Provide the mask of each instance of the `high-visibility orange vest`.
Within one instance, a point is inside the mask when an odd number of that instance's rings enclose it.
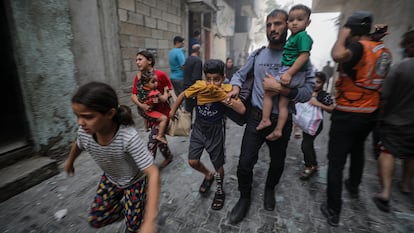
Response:
[[[380,99],[380,90],[383,80],[389,69],[392,60],[390,51],[386,48],[382,42],[369,41],[365,40],[360,41],[363,47],[363,54],[360,60],[353,68],[356,72],[355,81],[350,77],[340,68],[339,72],[339,76],[336,82],[336,109],[347,112],[372,113],[378,108]]]

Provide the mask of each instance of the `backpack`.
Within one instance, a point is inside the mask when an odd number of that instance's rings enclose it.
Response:
[[[230,108],[226,108],[225,115],[229,118],[234,122],[239,125],[242,126],[247,123],[247,116],[250,115],[251,105],[251,96],[254,78],[254,73],[255,59],[264,48],[267,48],[264,46],[259,49],[256,52],[253,56],[253,63],[252,67],[248,73],[245,81],[240,89],[239,93],[239,97],[246,108],[246,110],[245,114],[241,114],[237,112]]]

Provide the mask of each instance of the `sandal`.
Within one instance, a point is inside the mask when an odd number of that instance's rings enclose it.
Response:
[[[411,193],[411,191],[408,191],[404,190],[404,188],[402,182],[400,182],[402,181],[398,182],[398,188],[401,194],[406,195],[410,195]]]
[[[214,210],[219,210],[223,208],[225,199],[225,193],[223,192],[216,192],[214,196],[213,201],[211,207]]]
[[[379,210],[386,212],[390,212],[390,209],[389,200],[383,199],[383,198],[376,195],[372,199],[375,204]]]
[[[309,167],[305,167],[304,171],[302,173],[301,172],[300,179],[305,180],[309,179],[315,172],[317,172],[318,169],[317,166],[313,166]]]
[[[208,179],[205,177],[199,189],[199,191],[201,194],[205,194],[209,191],[212,184],[214,180],[214,176],[210,179]]]
[[[165,159],[159,166],[160,171],[162,169],[163,169],[167,166],[172,162],[172,159]]]

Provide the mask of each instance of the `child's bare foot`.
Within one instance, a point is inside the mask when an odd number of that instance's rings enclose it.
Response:
[[[168,144],[167,139],[166,140],[165,136],[157,136],[156,139],[157,140],[165,144]]]
[[[270,126],[271,126],[271,121],[269,120],[261,120],[259,124],[256,128],[257,131],[258,129],[258,131],[266,128]]]
[[[282,134],[280,130],[274,130],[273,132],[266,136],[266,139],[270,141],[275,141],[279,139],[282,135]]]

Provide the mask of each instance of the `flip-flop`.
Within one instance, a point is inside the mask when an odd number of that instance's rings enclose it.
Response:
[[[382,211],[386,212],[390,212],[390,209],[389,200],[386,200],[380,197],[376,196],[375,195],[372,199],[375,204],[379,210],[380,209]]]

